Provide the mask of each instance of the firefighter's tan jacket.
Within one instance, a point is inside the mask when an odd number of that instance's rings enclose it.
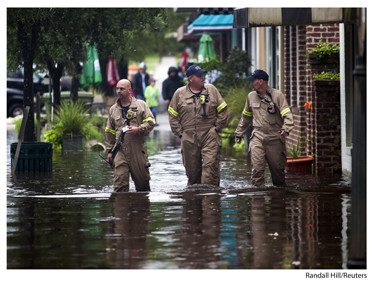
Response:
[[[227,122],[228,114],[226,109],[227,105],[220,94],[216,87],[210,84],[205,84],[199,98],[192,93],[188,85],[179,88],[174,94],[168,109],[170,125],[173,133],[178,136],[182,135],[183,131],[190,130],[194,130],[198,131],[204,129],[209,129],[214,127],[217,132],[219,132],[226,126]],[[200,99],[205,99],[205,117],[204,115],[203,106]]]
[[[276,107],[276,114],[270,114],[267,110],[270,104],[260,97],[256,91],[252,91],[248,95],[244,109],[239,123],[235,132],[235,136],[242,137],[252,123],[252,117],[253,119],[253,129],[252,136],[256,135],[262,138],[271,138],[275,139],[279,136],[278,132],[282,129],[289,133],[290,133],[294,126],[292,113],[285,97],[283,93],[273,88],[269,88],[272,100]],[[266,99],[270,101],[270,97]]]
[[[155,124],[155,120],[149,108],[145,102],[141,100],[137,100],[133,95],[129,109],[134,112],[132,119],[124,118],[124,111],[119,104],[119,100],[110,108],[108,116],[107,125],[105,131],[106,152],[111,152],[119,140],[122,129],[128,122],[130,126],[139,127],[139,132],[136,136],[125,135],[124,142],[121,149],[125,154],[129,154],[128,149],[128,147],[140,147],[141,149],[145,141],[145,136],[149,134],[153,129]],[[129,155],[124,155],[124,156],[129,158]]]

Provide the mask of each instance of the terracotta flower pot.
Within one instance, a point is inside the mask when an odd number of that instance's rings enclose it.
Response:
[[[286,169],[289,173],[294,174],[312,174],[312,163],[314,162],[314,158],[311,156],[299,156],[299,157],[295,159],[292,157],[287,157],[287,162]]]

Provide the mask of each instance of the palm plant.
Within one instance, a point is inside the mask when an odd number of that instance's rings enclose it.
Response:
[[[84,135],[87,124],[89,120],[88,112],[87,108],[82,102],[79,101],[70,103],[66,102],[62,102],[56,113],[56,123],[62,130],[63,135],[77,135],[79,134]]]
[[[63,136],[76,135],[81,135],[85,137],[89,129],[90,122],[89,121],[88,109],[84,103],[80,101],[74,102],[68,103],[70,102],[63,101],[56,111],[55,122],[52,126],[52,130],[47,130],[44,134],[45,140],[48,142],[52,142],[55,146],[59,148],[62,144]]]
[[[299,134],[296,144],[288,145],[286,145],[287,154],[293,158],[293,159],[297,159],[301,154],[304,149],[305,149],[307,143]]]

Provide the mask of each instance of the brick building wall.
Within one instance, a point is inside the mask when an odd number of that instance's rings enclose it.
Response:
[[[285,56],[284,65],[285,63],[284,74],[285,78],[284,85],[284,93],[288,98],[293,113],[295,126],[291,134],[287,139],[288,143],[292,145],[297,143],[297,140],[299,136],[303,137],[303,133],[306,133],[306,116],[304,113],[305,109],[302,105],[307,101],[306,94],[306,38],[304,37],[306,34],[306,26],[298,26],[297,28],[293,26],[291,27],[286,27],[284,32]]]
[[[325,150],[321,153],[320,149],[328,147],[330,149],[330,144],[325,143],[325,139],[319,139],[319,135],[325,135],[325,133],[320,134],[321,123],[327,123],[327,119],[323,119],[321,113],[316,113],[313,105],[316,100],[316,90],[313,77],[313,73],[320,73],[323,71],[328,71],[339,72],[339,64],[310,64],[307,59],[307,51],[315,48],[320,40],[330,45],[334,44],[339,46],[339,28],[338,24],[329,24],[325,25],[293,26],[284,27],[284,92],[287,97],[293,113],[295,125],[293,132],[287,139],[287,143],[291,145],[296,145],[299,136],[301,140],[308,142],[303,154],[315,156],[315,164],[314,173],[318,174],[333,164],[332,173],[337,173],[339,165],[337,155],[342,156],[338,152],[338,145],[333,152]],[[338,111],[340,107],[338,98],[337,105],[328,103],[320,105],[323,112],[332,111],[332,114],[340,115]],[[337,144],[341,135],[339,127],[336,127],[334,132],[332,132],[333,141]],[[312,106],[310,110],[305,107],[304,103],[312,100]],[[333,100],[337,100],[336,96]]]

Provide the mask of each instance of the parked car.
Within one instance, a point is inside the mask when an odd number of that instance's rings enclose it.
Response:
[[[24,97],[23,94],[23,90],[16,89],[7,87],[7,117],[14,117],[23,113],[23,101]]]
[[[22,69],[14,72],[7,72],[7,117],[13,117],[23,113],[23,98],[24,92],[23,94],[24,84],[24,75]],[[44,78],[39,74],[34,74],[33,83],[34,97],[39,91],[41,95],[49,90],[49,86],[44,83]]]

